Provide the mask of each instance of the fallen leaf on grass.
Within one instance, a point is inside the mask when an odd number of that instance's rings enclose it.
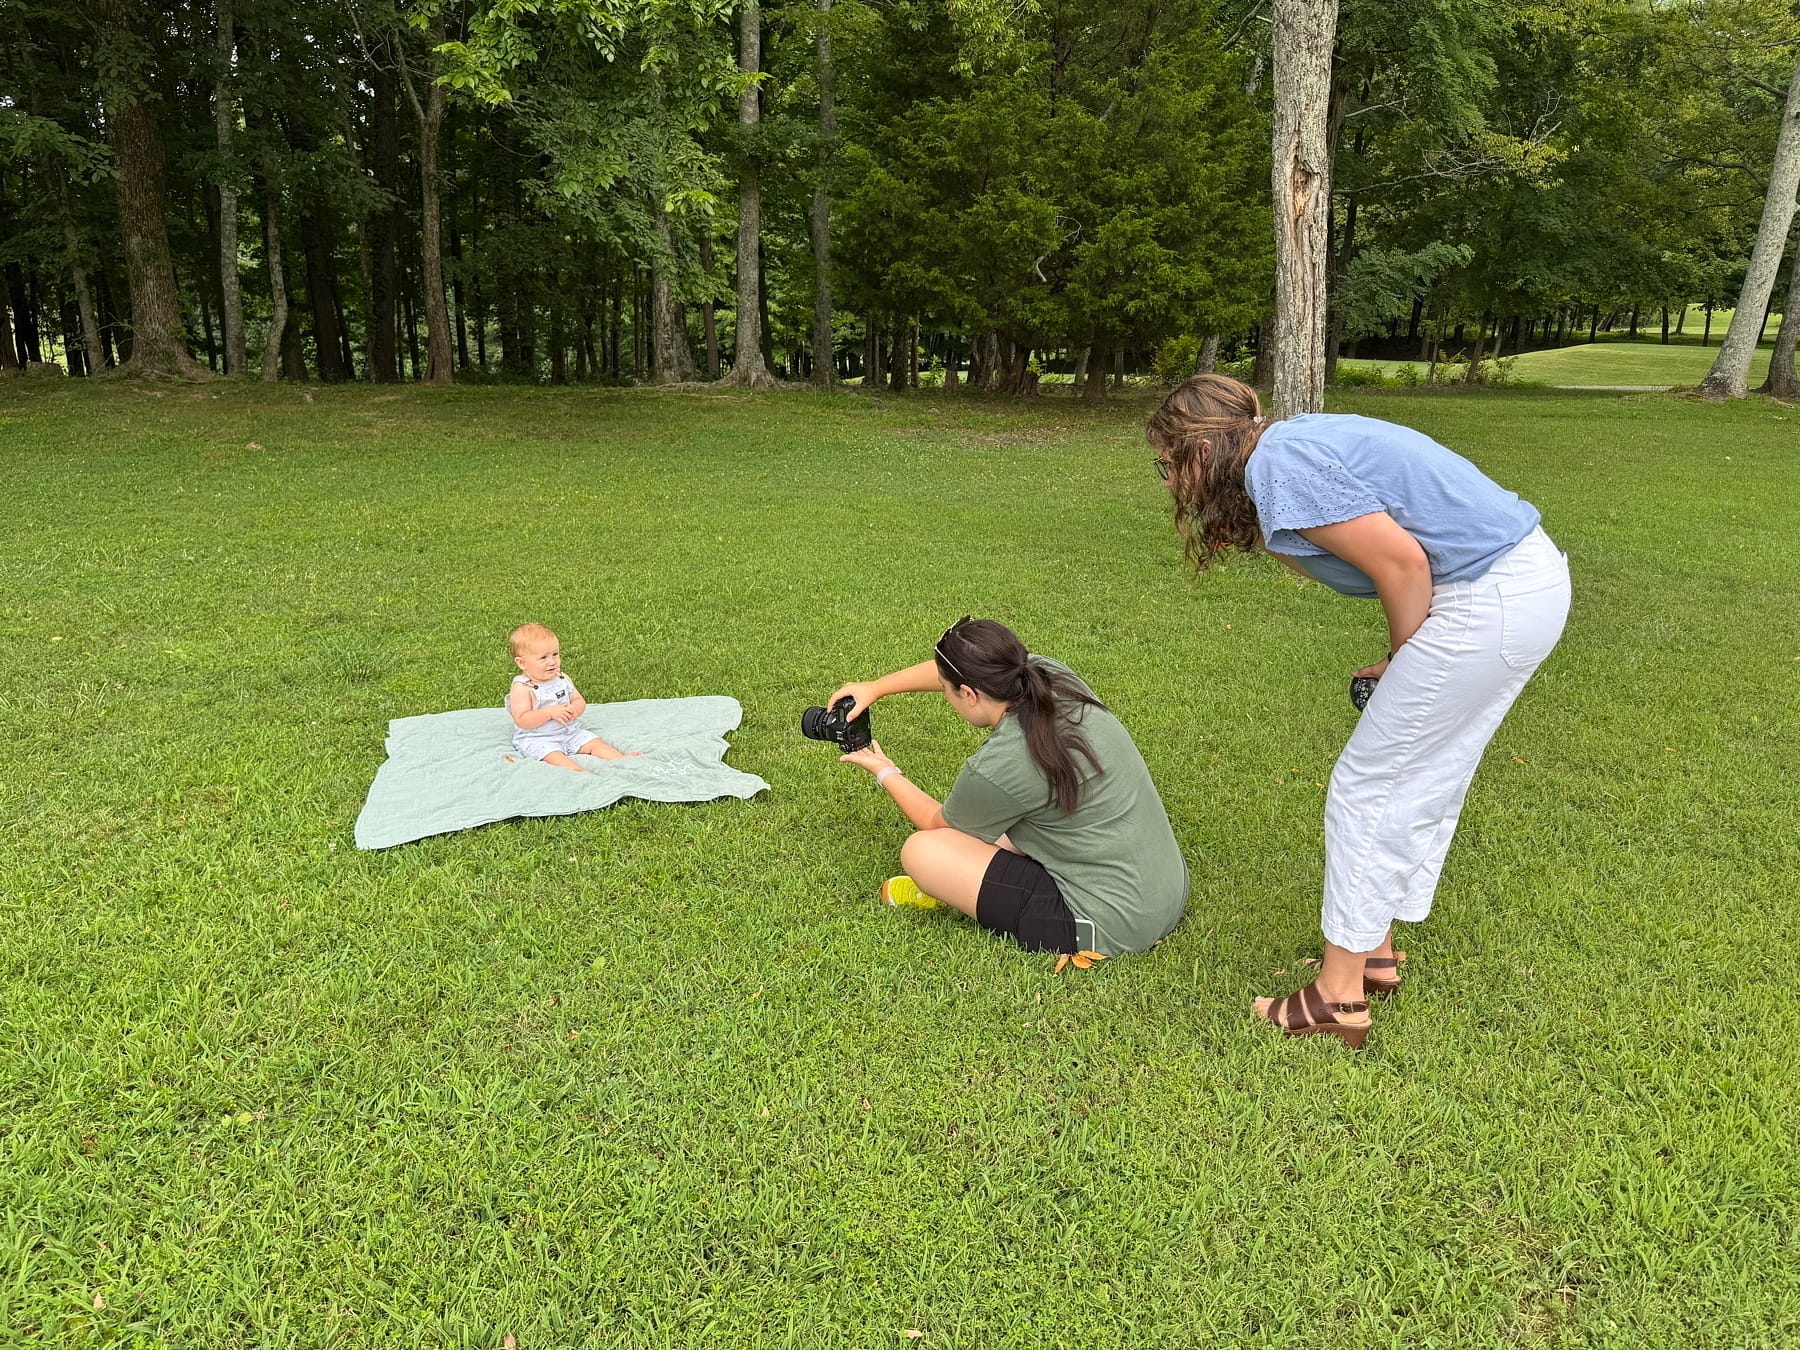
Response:
[[[106,1309],[107,1305],[102,1293],[96,1291],[92,1301],[92,1308],[96,1311],[101,1311]]]
[[[923,1338],[925,1334],[922,1330],[916,1329],[906,1329],[899,1332],[902,1337],[915,1340]]]
[[[517,1350],[517,1341],[515,1336],[511,1334],[507,1334],[503,1338],[502,1344],[503,1350]]]
[[[1516,755],[1512,757],[1513,762],[1524,766],[1527,762],[1522,758]]]

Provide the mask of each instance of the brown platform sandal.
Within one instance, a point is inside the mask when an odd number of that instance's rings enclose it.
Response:
[[[1399,966],[1407,960],[1405,952],[1397,951],[1392,958],[1370,958],[1365,961],[1363,983],[1365,997],[1382,998],[1391,996],[1399,991],[1403,983]],[[1391,976],[1381,978],[1371,972],[1392,972]]]
[[[1308,984],[1295,994],[1275,1000],[1261,1017],[1284,1031],[1287,1036],[1334,1034],[1350,1048],[1362,1048],[1371,1028],[1370,1022],[1359,1024],[1340,1022],[1335,1014],[1367,1013],[1368,1002],[1344,1003],[1329,1003],[1313,984]]]
[[[1398,967],[1407,960],[1407,953],[1398,950],[1392,958],[1368,958],[1364,964],[1363,989],[1366,998],[1384,998],[1397,994],[1403,983]],[[1321,966],[1320,958],[1306,958],[1300,963],[1316,972]],[[1383,972],[1390,971],[1395,972],[1391,978],[1381,978],[1371,975],[1371,971]]]

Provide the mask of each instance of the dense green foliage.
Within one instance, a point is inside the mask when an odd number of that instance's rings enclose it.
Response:
[[[676,307],[670,336],[707,372],[734,360],[737,183],[753,169],[761,185],[761,294],[768,361],[795,378],[827,361],[839,376],[917,383],[914,367],[965,363],[987,388],[1029,389],[1034,372],[1127,352],[1138,369],[1165,343],[1222,339],[1227,357],[1252,348],[1270,296],[1267,13],[1263,0],[1034,0],[1012,7],[976,0],[790,0],[762,7],[762,73],[739,70],[727,0],[360,1],[347,5],[104,0],[93,15],[32,0],[0,1],[0,364],[56,360],[84,369],[83,308],[96,319],[95,369],[130,356],[135,322],[123,190],[135,171],[159,198],[169,246],[136,269],[172,272],[180,294],[177,338],[216,370],[225,360],[219,256],[226,193],[242,223],[237,258],[254,369],[274,311],[273,244],[293,310],[278,368],[288,377],[393,379],[423,370],[430,306],[423,252],[438,227],[458,370],[560,382],[665,375],[653,312],[660,286]],[[1355,353],[1561,344],[1694,302],[1730,304],[1755,227],[1796,30],[1793,6],[1770,0],[1707,0],[1649,7],[1625,0],[1343,0],[1329,121],[1333,153],[1332,332]],[[114,142],[121,110],[147,109],[155,144]],[[829,279],[832,351],[814,351],[815,292]],[[737,98],[753,81],[761,120],[740,126]],[[830,235],[828,279],[815,264],[820,218]],[[825,86],[836,87],[835,128],[820,122]],[[428,115],[432,81],[448,91],[441,120]]]
[[[1189,586],[1140,433],[1142,406],[553,390],[192,388],[17,382],[0,393],[11,523],[0,539],[5,849],[0,865],[0,1322],[8,1344],[188,1346],[697,1346],[963,1347],[1791,1345],[1800,1333],[1792,956],[1800,522],[1788,411],[1562,395],[1368,396],[1344,406],[1422,426],[1536,502],[1572,559],[1578,595],[1567,638],[1498,735],[1474,788],[1432,922],[1408,934],[1412,979],[1361,1054],[1276,1037],[1250,1020],[1249,997],[1294,988],[1316,943],[1321,783],[1351,724],[1344,675],[1381,645],[1380,615],[1252,558]],[[875,902],[905,831],[883,793],[795,730],[798,711],[837,683],[920,657],[949,618],[996,614],[1091,679],[1145,749],[1196,877],[1189,917],[1157,952],[1066,976],[963,923]],[[634,802],[582,817],[501,824],[370,856],[349,835],[390,717],[499,702],[511,674],[503,634],[525,617],[551,622],[591,697],[732,692],[746,708],[730,759],[774,784],[757,800],[674,807]],[[978,735],[923,695],[876,709],[883,745],[926,785],[942,790]]]

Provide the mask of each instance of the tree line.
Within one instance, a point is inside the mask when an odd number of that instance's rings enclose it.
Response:
[[[1464,352],[1472,378],[1503,350],[1592,337],[1609,316],[1685,315],[1689,303],[1737,310],[1720,358],[1747,361],[1768,310],[1783,314],[1773,384],[1793,380],[1791,229],[1800,156],[1794,7],[1760,0],[1646,6],[1614,0],[1038,0],[354,0],[331,4],[261,0],[97,0],[85,7],[0,0],[0,369],[60,360],[72,375],[123,369],[183,378],[655,381],[959,383],[1022,394],[1055,369],[1094,399],[1160,352],[1205,368],[1224,358],[1254,359],[1284,406],[1314,406],[1340,352]],[[1280,297],[1297,286],[1313,307],[1293,321]],[[1275,379],[1285,349],[1298,383]]]

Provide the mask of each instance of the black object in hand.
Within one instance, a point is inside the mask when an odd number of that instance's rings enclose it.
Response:
[[[848,716],[855,703],[853,698],[845,696],[828,708],[817,706],[805,708],[801,720],[802,735],[810,739],[835,742],[846,754],[869,747],[872,742],[870,710],[866,708],[855,719]]]
[[[1379,677],[1357,676],[1350,679],[1349,698],[1354,708],[1359,712],[1365,709],[1379,682]]]

